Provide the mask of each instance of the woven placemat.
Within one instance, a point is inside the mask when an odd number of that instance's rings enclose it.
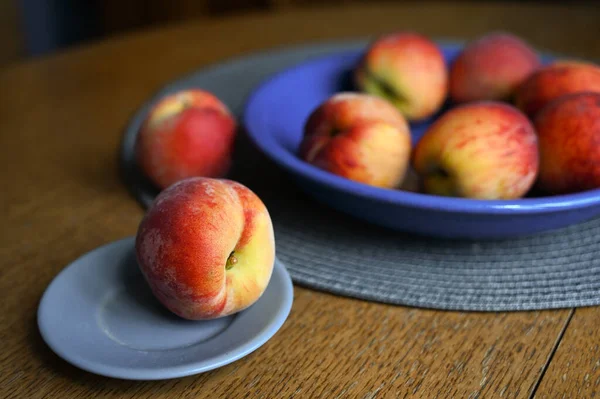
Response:
[[[600,219],[533,236],[499,241],[464,241],[436,239],[401,233],[374,226],[337,212],[314,201],[301,192],[287,175],[258,152],[244,133],[240,132],[230,178],[240,181],[258,194],[267,205],[274,223],[278,257],[287,267],[295,283],[340,295],[393,304],[449,310],[500,311],[544,309],[600,305]],[[125,130],[120,153],[121,169],[125,183],[142,205],[147,208],[158,192],[137,169],[133,156],[135,138],[142,120],[153,103],[165,94],[188,87],[198,87],[211,91],[228,104],[236,115],[240,116],[246,99],[255,86],[274,73],[308,58],[333,52],[359,48],[368,42],[361,41],[329,43],[275,50],[235,59],[200,70],[165,87],[136,113]]]

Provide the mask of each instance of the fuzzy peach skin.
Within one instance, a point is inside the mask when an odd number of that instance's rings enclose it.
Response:
[[[514,35],[502,32],[493,32],[469,43],[452,63],[449,78],[450,96],[454,102],[459,103],[486,100],[509,100],[517,88],[527,77],[541,66],[541,62],[537,54],[525,41]]]
[[[439,110],[447,96],[448,88],[448,74],[444,58],[442,53],[436,44],[426,37],[412,32],[401,32],[383,36],[375,40],[368,48],[354,71],[354,79],[359,90],[382,97],[398,108],[409,121],[416,121],[429,117]]]
[[[326,100],[312,112],[305,123],[303,140],[300,145],[299,155],[305,161],[324,170],[355,181],[383,188],[395,188],[402,182],[409,162],[411,147],[411,139],[408,124],[404,118],[391,104],[376,96],[358,93],[339,93]]]
[[[516,92],[515,101],[516,106],[531,117],[535,117],[536,113],[549,102],[563,95],[587,91],[592,92],[600,92],[600,66],[591,63],[580,61],[563,60],[552,63],[541,68],[526,79]]]
[[[538,135],[540,154],[540,165],[539,176],[537,184],[540,189],[552,194],[559,194],[577,192],[600,187],[600,93],[577,93],[564,96],[550,103],[539,112],[534,121]]]
[[[217,97],[206,91],[194,89],[179,92],[168,96],[161,100],[151,109],[138,134],[135,149],[136,160],[142,171],[158,188],[163,189],[180,180],[191,176],[221,177],[225,176],[230,167],[236,128],[236,121],[227,108]]]
[[[526,116],[517,109],[504,103],[487,101],[467,104],[453,108],[440,117],[425,133],[415,147],[413,158],[413,166],[420,177],[425,191],[430,194],[478,199],[516,199],[526,194],[533,184],[537,175],[538,167],[538,155],[537,140],[534,128]]]
[[[135,250],[139,266],[154,295],[166,308],[183,318],[193,320],[218,318],[236,313],[255,303],[264,292],[270,280],[275,258],[275,244],[272,223],[267,209],[261,200],[251,190],[239,183],[224,179],[194,177],[179,181],[161,192],[140,223],[136,236]]]

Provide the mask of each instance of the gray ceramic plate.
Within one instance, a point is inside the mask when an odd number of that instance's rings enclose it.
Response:
[[[283,265],[276,261],[272,277],[266,290],[259,300],[249,308],[235,315],[208,321],[190,321],[179,318],[165,309],[154,297],[136,265],[133,236],[99,247],[81,257],[67,267],[51,282],[41,300],[38,310],[38,325],[43,338],[53,351],[73,365],[93,373],[116,378],[140,380],[153,380],[180,377],[200,373],[226,365],[250,353],[262,345],[278,331],[289,314],[293,298],[292,282]]]

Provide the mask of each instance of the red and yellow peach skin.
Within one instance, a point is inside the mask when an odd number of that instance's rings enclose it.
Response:
[[[380,98],[372,95],[355,93],[339,93],[326,100],[311,113],[306,122],[299,154],[302,159],[324,170],[349,179],[378,187],[395,188],[402,182],[409,162],[411,147],[411,139],[408,124],[402,115],[391,104]]]
[[[511,34],[502,32],[495,32],[486,35],[468,44],[453,62],[451,66],[449,82],[450,97],[457,103],[486,100],[509,100],[519,85],[532,73],[541,66],[540,59],[534,50],[523,40]]]
[[[362,91],[382,97],[393,104],[410,121],[421,120],[430,116],[440,109],[447,95],[448,89],[448,73],[443,55],[438,46],[428,38],[413,32],[399,32],[380,37],[369,46],[355,70],[355,81],[358,88]]]
[[[562,60],[550,64],[541,68],[524,81],[522,85],[518,88],[515,98],[515,105],[532,118],[539,110],[551,101],[563,95],[587,91],[592,92],[600,92],[600,67],[594,64],[582,61]]]
[[[235,136],[236,124],[235,120],[225,105],[211,93],[200,90],[186,90],[168,96],[158,102],[149,112],[137,137],[135,151],[137,163],[144,174],[161,190],[182,179],[195,176],[222,177],[229,171]]]
[[[577,93],[563,96],[550,103],[539,111],[534,121],[538,135],[540,154],[540,166],[538,184],[539,188],[550,194],[559,194],[577,192],[590,189],[600,188],[600,93]]]
[[[424,190],[430,194],[478,199],[516,199],[526,194],[533,184],[537,175],[538,167],[538,156],[537,139],[533,126],[526,116],[517,109],[504,103],[487,101],[471,103],[456,107],[448,111],[432,124],[416,145],[413,157],[413,166],[420,177]]]
[[[172,185],[160,193],[140,223],[136,237],[136,254],[139,266],[154,295],[166,308],[183,318],[195,320],[216,318],[236,313],[248,307],[258,300],[268,285],[274,264],[275,250],[274,232],[268,211],[263,203],[251,190],[239,183],[224,179],[195,177],[182,180]]]

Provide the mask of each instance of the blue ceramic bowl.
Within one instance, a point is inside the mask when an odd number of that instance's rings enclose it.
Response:
[[[305,162],[298,157],[297,150],[301,140],[305,121],[314,108],[336,92],[348,90],[353,90],[350,75],[364,48],[334,53],[308,61],[277,74],[260,85],[249,97],[244,112],[244,123],[250,137],[262,152],[291,175],[300,187],[317,200],[341,211],[372,223],[398,230],[436,237],[478,239],[504,238],[535,233],[565,226],[586,220],[600,214],[600,190],[593,190],[576,194],[507,200],[480,200],[444,197],[375,187],[353,181],[322,170]],[[462,47],[457,44],[440,43],[447,62],[451,63]],[[413,141],[417,141],[434,118],[411,126]],[[543,55],[544,63],[552,58]]]

